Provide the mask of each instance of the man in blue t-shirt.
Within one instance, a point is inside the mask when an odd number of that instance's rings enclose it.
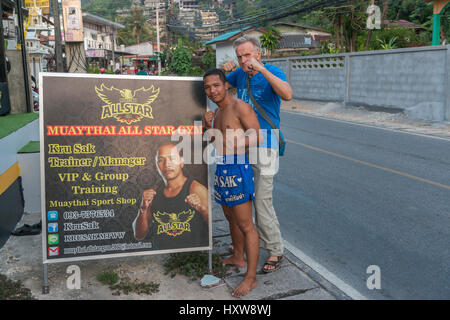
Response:
[[[252,94],[255,99],[279,129],[280,123],[280,111],[281,99],[287,101],[292,99],[292,90],[282,70],[276,66],[261,63],[261,49],[258,39],[245,35],[234,41],[233,46],[239,63],[239,67],[232,61],[225,63],[222,69],[226,72],[232,72],[226,76],[229,84],[237,89],[237,97],[250,104],[256,112],[264,138],[264,141],[256,149],[257,161],[252,166],[254,172],[256,197],[254,202],[255,208],[255,224],[264,248],[269,251],[270,255],[263,268],[263,272],[268,273],[279,269],[284,252],[284,248],[277,217],[272,203],[273,179],[277,170],[278,158],[278,142],[277,137],[271,126],[264,118],[252,102],[247,89],[247,77],[248,77]]]

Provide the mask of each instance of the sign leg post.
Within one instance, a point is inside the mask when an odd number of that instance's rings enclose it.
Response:
[[[212,250],[211,250],[208,252],[209,256],[208,263],[209,273],[211,274],[213,273],[212,262]]]
[[[48,274],[48,267],[46,263],[43,264],[44,282],[42,290],[42,293],[45,294],[49,294]]]

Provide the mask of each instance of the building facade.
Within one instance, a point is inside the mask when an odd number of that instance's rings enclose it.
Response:
[[[95,63],[99,66],[103,67],[112,68],[114,65],[115,52],[118,48],[116,43],[117,33],[118,30],[124,28],[124,26],[106,19],[87,13],[83,13],[83,29],[85,53],[89,63]]]

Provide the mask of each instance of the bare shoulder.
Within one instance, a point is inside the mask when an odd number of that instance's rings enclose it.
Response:
[[[206,187],[196,180],[193,180],[190,187],[190,193],[197,193],[207,191]]]
[[[251,105],[240,99],[236,98],[234,105],[234,108],[236,112],[240,115],[247,115],[250,113],[254,112],[254,111]]]

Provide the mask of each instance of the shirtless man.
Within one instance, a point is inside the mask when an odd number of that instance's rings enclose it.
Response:
[[[222,205],[223,211],[229,222],[231,235],[234,246],[234,255],[222,261],[222,263],[244,267],[246,263],[244,256],[244,249],[248,261],[246,274],[243,281],[234,289],[233,296],[238,297],[246,295],[257,286],[256,273],[259,251],[259,239],[252,218],[252,202],[254,198],[254,186],[252,169],[245,152],[246,148],[258,145],[260,127],[256,114],[250,105],[229,95],[227,82],[224,73],[218,69],[209,69],[204,76],[204,88],[207,96],[219,106],[215,112],[207,112],[204,117],[207,130],[213,128],[220,131],[223,143],[218,142],[219,138],[215,136],[216,158],[217,165],[214,183],[214,195],[217,202]],[[244,134],[248,129],[252,129],[250,134]]]

